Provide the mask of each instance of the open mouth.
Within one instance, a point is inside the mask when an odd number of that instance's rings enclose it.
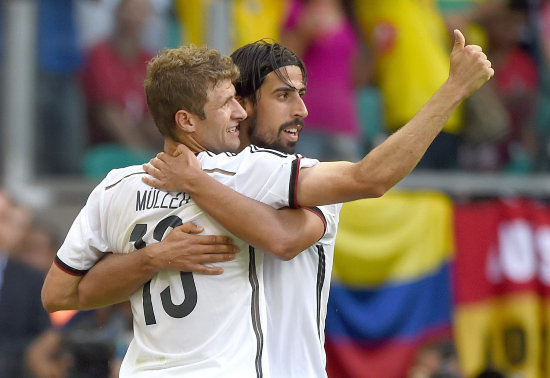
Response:
[[[300,124],[292,124],[283,128],[282,131],[293,140],[297,140],[301,130],[303,126]]]
[[[227,129],[227,132],[231,134],[238,134],[239,132],[240,126],[238,125],[236,126],[234,126]]]
[[[284,129],[284,132],[291,135],[292,136],[297,137],[298,135],[298,127],[290,127],[286,129]]]

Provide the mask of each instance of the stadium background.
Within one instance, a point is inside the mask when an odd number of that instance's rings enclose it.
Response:
[[[546,331],[550,317],[550,208],[547,201],[550,194],[550,177],[545,170],[511,172],[505,171],[415,171],[392,192],[380,199],[357,201],[343,206],[337,242],[334,273],[326,328],[329,377],[402,377],[414,374],[414,367],[423,367],[425,355],[433,351],[439,376],[475,376],[490,366],[512,377],[550,377],[550,334]],[[37,117],[31,110],[35,94],[37,1],[21,0],[2,3],[2,185],[15,200],[33,211],[35,217],[52,225],[61,238],[97,180],[93,174],[48,174],[38,169],[36,147],[42,141],[35,138]],[[267,36],[277,38],[277,23],[261,22],[256,12],[261,8],[275,22],[282,11],[282,1],[198,1],[180,0],[173,3],[173,17],[167,44],[177,44],[180,39],[200,44],[206,42],[226,52],[241,44]],[[356,93],[366,146],[384,136],[384,92],[374,85],[362,88]],[[441,0],[438,4],[445,12],[474,5],[476,1]],[[410,43],[424,44],[411,38]]]

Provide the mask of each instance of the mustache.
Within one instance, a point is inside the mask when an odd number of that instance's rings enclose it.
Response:
[[[279,129],[279,133],[283,132],[283,130],[289,127],[294,126],[299,126],[298,129],[298,133],[301,132],[301,131],[304,126],[304,121],[300,119],[296,119],[285,123],[281,125]]]

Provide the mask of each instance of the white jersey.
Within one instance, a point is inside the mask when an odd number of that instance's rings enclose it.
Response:
[[[342,204],[338,204],[309,208],[320,215],[325,224],[325,234],[319,241],[287,262],[267,253],[264,257],[264,274],[269,336],[268,342],[270,371],[273,378],[310,378],[326,377],[326,356],[324,347],[325,339],[324,331],[334,253],[334,246],[339,218],[339,214]]]
[[[163,271],[157,274],[130,298],[134,323],[134,336],[121,367],[120,377],[269,377],[269,362],[264,344],[267,337],[265,300],[263,286],[263,255],[233,236],[240,251],[233,261],[215,264],[224,267],[224,274],[216,276],[185,272]],[[186,193],[168,193],[159,191],[144,184],[141,179],[145,174],[139,165],[112,171],[94,190],[72,226],[64,243],[58,252],[56,260],[58,266],[74,274],[83,274],[94,265],[105,251],[130,253],[151,243],[162,240],[170,228],[192,221],[205,229],[205,234],[232,235],[199,208]],[[217,180],[243,194],[277,208],[288,206],[295,202],[294,193],[300,167],[308,167],[317,164],[316,160],[300,158],[275,151],[250,146],[238,155],[226,153],[215,155],[205,151],[198,155],[202,168]]]

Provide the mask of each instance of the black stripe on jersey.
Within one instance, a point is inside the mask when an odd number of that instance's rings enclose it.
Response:
[[[76,276],[83,276],[89,271],[87,270],[79,270],[71,267],[60,260],[58,256],[56,256],[54,261],[57,266],[62,270],[71,275]]]
[[[118,181],[113,184],[110,185],[105,188],[105,190],[106,190],[110,189],[118,184],[125,179],[131,176],[139,174],[146,174],[146,172],[142,171],[144,172],[138,172],[130,174],[126,176],[125,176]]]
[[[255,256],[255,251],[253,246],[249,246],[249,279],[252,289],[252,294],[251,313],[253,329],[256,335],[257,343],[257,349],[255,363],[257,378],[263,378],[262,363],[263,345],[264,343],[260,320],[259,307],[259,289],[260,291],[259,283],[256,271]]]
[[[218,173],[230,176],[235,176],[236,174],[236,172],[232,172],[224,170],[217,168],[213,168],[215,169],[203,169],[204,172],[209,173]]]
[[[282,158],[286,158],[289,155],[279,151],[270,149],[261,148],[254,145],[250,145],[250,151],[251,153],[262,152],[270,153],[277,156]]]
[[[324,226],[323,237],[326,232],[327,228],[327,222],[325,217],[322,211],[317,207],[305,207],[304,209],[308,210],[314,213],[319,216],[319,217],[323,223]]]
[[[291,172],[289,186],[289,208],[299,208],[299,205],[297,203],[297,188],[298,178],[300,166],[300,162],[301,158],[298,158],[292,161]]]
[[[317,278],[316,292],[317,300],[317,325],[318,335],[320,339],[321,313],[321,304],[322,290],[325,278],[325,274],[326,266],[324,249],[322,245],[317,245],[318,257],[319,255]]]

